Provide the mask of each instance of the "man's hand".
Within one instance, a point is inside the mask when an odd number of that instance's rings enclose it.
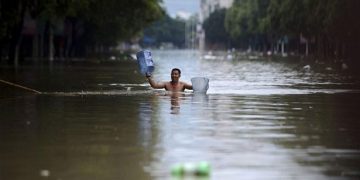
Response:
[[[146,75],[145,73],[146,78],[150,78],[151,76],[151,74],[147,72]]]

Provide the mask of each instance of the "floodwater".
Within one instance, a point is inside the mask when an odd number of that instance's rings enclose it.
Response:
[[[168,93],[162,90],[152,90],[142,76],[138,74],[135,61],[121,61],[62,62],[26,64],[17,69],[2,64],[0,74],[2,79],[41,91],[43,94],[36,94],[0,83],[0,180],[27,180],[50,179],[58,180],[167,179],[274,179],[360,179],[360,113],[358,104],[360,100],[360,81],[345,72],[335,70],[325,70],[326,66],[311,66],[310,70],[304,70],[304,64],[294,62],[290,60],[272,61],[265,58],[256,58],[237,60],[214,58],[210,60],[201,59],[197,52],[180,50],[167,51],[153,51],[155,66],[154,79],[158,81],[169,81],[171,68],[177,67],[182,70],[182,80],[189,82],[192,77],[201,76],[210,78],[210,86],[207,94],[193,94],[190,90],[183,93]],[[207,161],[211,166],[211,174],[207,177],[172,177],[170,172],[171,166],[177,163]]]

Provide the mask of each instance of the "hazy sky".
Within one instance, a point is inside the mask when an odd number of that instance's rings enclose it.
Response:
[[[190,15],[198,12],[200,8],[200,0],[163,0],[163,2],[166,8],[169,15],[173,17],[174,17],[177,15],[184,17],[190,16]]]

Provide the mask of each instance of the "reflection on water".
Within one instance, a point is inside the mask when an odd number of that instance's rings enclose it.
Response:
[[[189,98],[191,98],[191,102],[195,104],[198,104],[202,106],[206,105],[208,101],[208,95],[204,93],[192,93],[174,92],[167,92],[162,94],[165,98],[166,99],[168,98],[170,101],[170,114],[179,114],[181,111],[181,107],[182,101],[189,101]]]
[[[216,179],[236,179],[240,177],[244,179],[290,179],[300,177],[308,179],[327,179],[331,177],[359,177],[360,153],[358,139],[360,135],[356,129],[360,127],[356,120],[360,115],[355,108],[345,109],[341,106],[354,104],[357,100],[352,100],[345,104],[345,99],[351,100],[352,95],[324,95],[270,96],[237,96],[209,95],[208,105],[194,103],[191,98],[183,99],[180,104],[182,111],[178,115],[173,116],[166,113],[168,107],[164,107],[158,115],[162,122],[158,129],[161,141],[158,145],[157,150],[154,154],[156,161],[152,161],[147,168],[160,179],[168,176],[168,168],[163,168],[179,162],[196,162],[205,160],[210,162],[213,169],[211,178]],[[333,99],[344,99],[335,103]],[[335,111],[338,117],[334,116]]]
[[[190,82],[191,77],[200,76],[210,78],[210,86],[207,94],[199,94],[188,91],[181,93],[169,93],[162,90],[151,90],[144,79],[136,71],[136,63],[127,61],[108,64],[92,64],[85,63],[66,65],[53,65],[49,70],[46,66],[30,65],[19,69],[15,75],[7,66],[2,69],[3,77],[44,92],[39,96],[1,84],[0,109],[0,179],[9,180],[25,179],[36,180],[44,178],[69,180],[92,179],[179,179],[170,175],[170,168],[174,163],[208,161],[212,167],[211,175],[207,179],[360,179],[360,129],[358,104],[360,100],[359,81],[341,72],[302,71],[296,63],[273,62],[260,59],[256,61],[200,60],[197,52],[187,51],[154,51],[155,70],[154,79],[168,82],[170,71],[174,66],[182,69],[182,81]]]
[[[181,101],[181,97],[185,96],[183,95],[185,94],[177,92],[173,92],[169,94],[171,101],[170,99],[171,103],[171,114],[179,114],[180,110],[180,102],[178,101]]]

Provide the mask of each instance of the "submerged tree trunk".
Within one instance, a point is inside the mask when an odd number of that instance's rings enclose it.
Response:
[[[285,53],[285,42],[283,41],[281,41],[281,55],[284,57],[288,55]]]

